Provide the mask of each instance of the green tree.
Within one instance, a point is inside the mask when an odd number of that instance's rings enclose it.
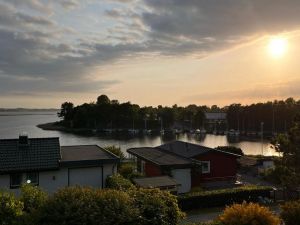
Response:
[[[21,223],[22,219],[24,206],[22,202],[16,198],[13,194],[5,192],[1,191],[3,192],[0,192],[0,224],[3,225],[18,225]]]
[[[74,104],[70,102],[64,102],[61,106],[60,113],[59,111],[58,116],[63,118],[64,121],[71,121],[73,117],[73,114]]]
[[[120,147],[117,147],[113,145],[112,146],[108,146],[104,147],[104,149],[112,153],[117,156],[122,160],[125,159],[125,155],[122,151]]]
[[[105,105],[110,104],[110,98],[109,100],[108,96],[104,95],[100,95],[97,99],[97,105]]]
[[[283,184],[288,188],[295,188],[299,187],[300,181],[300,113],[294,118],[294,123],[292,127],[287,134],[282,134],[277,136],[276,140],[272,140],[276,150],[282,154],[282,158],[281,165],[287,168],[287,174],[281,178]]]

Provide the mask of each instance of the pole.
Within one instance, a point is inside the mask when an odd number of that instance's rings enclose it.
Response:
[[[261,122],[261,145],[262,157],[264,155],[263,142],[263,130],[264,122]]]

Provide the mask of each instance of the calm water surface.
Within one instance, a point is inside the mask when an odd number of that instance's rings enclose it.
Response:
[[[7,138],[16,138],[20,133],[25,132],[31,137],[59,137],[61,145],[97,144],[102,147],[112,145],[120,146],[123,151],[125,152],[127,148],[145,146],[149,147],[153,146],[157,146],[161,144],[173,140],[171,139],[163,139],[159,136],[151,136],[119,138],[113,137],[99,137],[95,136],[89,137],[57,131],[45,131],[35,126],[39,124],[57,121],[58,119],[56,112],[50,111],[48,112],[0,112],[0,139]],[[229,143],[226,136],[216,135],[207,135],[204,137],[200,137],[193,135],[182,134],[173,138],[174,139],[196,143],[209,147],[213,147],[229,145],[239,147],[247,154],[261,154],[263,150],[264,155],[278,155],[271,147],[270,143],[266,141],[262,143],[258,141],[242,141],[234,143]]]

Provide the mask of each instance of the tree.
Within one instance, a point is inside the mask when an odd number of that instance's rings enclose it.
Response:
[[[281,159],[282,166],[286,167],[289,175],[286,175],[281,179],[284,185],[289,188],[295,188],[299,187],[300,181],[300,113],[295,118],[292,128],[289,130],[288,134],[281,134],[276,137],[272,142],[275,147],[276,151],[282,153],[282,161]]]
[[[97,99],[97,105],[105,105],[110,104],[110,98],[109,100],[108,96],[104,95],[100,95]]]
[[[64,121],[71,121],[73,117],[73,114],[74,104],[70,102],[64,102],[61,106],[60,113],[59,111],[58,116],[63,118]]]
[[[108,146],[104,148],[106,150],[112,153],[117,156],[122,160],[126,157],[125,156],[123,152],[122,152],[120,147],[117,147],[113,145],[112,146]]]

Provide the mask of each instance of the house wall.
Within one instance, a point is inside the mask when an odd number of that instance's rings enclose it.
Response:
[[[190,168],[188,169],[175,169],[171,170],[171,174],[172,176],[181,186],[178,187],[178,193],[185,193],[190,191],[191,189],[191,170]]]
[[[52,193],[56,191],[61,188],[68,186],[68,184],[73,185],[91,186],[93,187],[102,188],[102,170],[101,166],[99,167],[77,168],[60,168],[59,170],[47,171],[39,171],[39,187],[48,192],[48,193]],[[103,164],[103,187],[107,186],[106,185],[106,180],[107,176],[113,175],[117,170],[117,166],[114,164]],[[10,189],[10,175],[0,175],[0,189],[6,189],[11,191],[17,194],[19,193],[19,189]],[[23,181],[26,182],[26,172],[23,175]]]
[[[155,176],[160,176],[162,175],[162,171],[161,171],[160,167],[154,164],[149,162],[145,162],[144,174],[148,177]]]
[[[202,172],[197,172],[193,171],[192,174],[192,186],[199,186],[202,182],[207,182],[228,181],[235,180],[237,171],[237,158],[233,156],[221,153],[215,152],[209,152],[209,153],[201,155],[193,158],[200,161],[210,161],[210,173],[204,174],[200,173]]]

